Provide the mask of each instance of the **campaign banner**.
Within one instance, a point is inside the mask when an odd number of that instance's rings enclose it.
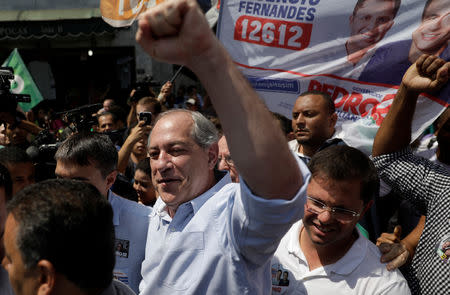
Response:
[[[26,112],[30,110],[40,102],[43,98],[30,73],[29,72],[18,51],[16,47],[2,65],[4,67],[12,67],[14,71],[14,79],[11,83],[11,87],[10,91],[15,94],[27,94],[31,96],[31,103],[24,103],[20,102],[18,103],[22,110]]]
[[[136,19],[140,13],[144,12],[147,8],[155,6],[158,4],[163,2],[165,0],[100,0],[100,9],[102,16],[103,20],[113,27],[123,27],[130,26]]]
[[[244,74],[266,103],[270,110],[291,118],[292,108],[297,97],[305,91],[317,90],[327,92],[334,99],[339,118],[337,132],[349,144],[370,152],[374,135],[386,114],[405,72],[422,53],[437,55],[448,61],[450,57],[449,41],[450,35],[450,0],[343,0],[339,1],[327,0],[229,0],[222,2],[217,35]],[[418,136],[450,103],[450,88],[448,84],[439,93],[432,95],[421,95],[413,122],[413,137]]]
[[[147,10],[148,8],[153,7],[165,1],[166,0],[100,0],[100,10],[104,21],[114,27],[126,27],[131,25],[141,13]],[[215,25],[217,22],[219,11],[219,7],[218,0],[198,0],[198,1],[202,8],[207,7],[211,7],[206,13],[207,20],[211,27]]]

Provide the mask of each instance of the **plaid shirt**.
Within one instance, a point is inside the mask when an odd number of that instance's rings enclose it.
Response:
[[[407,149],[393,153],[379,156],[374,158],[374,162],[379,172],[380,176],[393,190],[406,198],[426,216],[426,223],[412,262],[407,271],[405,277],[408,281],[412,294],[450,294],[450,260],[441,259],[439,251],[443,243],[450,240],[450,174],[446,169],[439,165],[412,154],[411,149]]]

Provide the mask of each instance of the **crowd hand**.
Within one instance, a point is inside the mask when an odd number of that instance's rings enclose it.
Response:
[[[160,92],[158,96],[158,100],[164,102],[166,98],[171,92],[173,86],[172,82],[168,81],[161,87],[161,88]]]
[[[25,113],[26,120],[31,121],[29,122],[34,122],[34,113],[31,111],[29,111]]]
[[[203,61],[208,60],[209,54],[219,47],[219,43],[212,32],[201,10],[198,6],[196,0],[169,0],[149,9],[140,16],[138,30],[136,36],[136,40],[149,55],[161,61],[174,64],[185,65],[193,69]]]
[[[449,77],[450,63],[438,57],[424,54],[409,68],[403,77],[402,83],[409,91],[413,91],[417,93],[427,92],[430,93],[438,90],[447,83]]]
[[[139,121],[137,125],[132,129],[127,139],[127,141],[128,141],[133,144],[137,142],[142,139],[146,140],[147,139],[152,127],[149,125],[145,125],[145,121]]]
[[[389,271],[393,270],[402,266],[407,262],[410,257],[410,253],[403,242],[400,240],[401,232],[401,226],[397,225],[394,229],[394,233],[383,233],[377,240],[376,244],[382,254],[381,259],[381,263],[387,263],[386,267]]]

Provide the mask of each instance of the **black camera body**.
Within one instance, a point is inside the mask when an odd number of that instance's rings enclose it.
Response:
[[[10,80],[14,80],[14,71],[12,67],[0,67],[0,97],[2,101],[5,100],[10,100],[16,102],[22,102],[27,103],[31,102],[31,96],[27,94],[17,94],[11,93],[10,89],[11,85]]]
[[[152,121],[152,113],[150,112],[143,112],[139,113],[139,121],[145,121],[145,124],[143,125],[150,125]]]

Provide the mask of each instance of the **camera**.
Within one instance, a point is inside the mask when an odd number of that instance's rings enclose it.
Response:
[[[15,94],[10,92],[11,85],[10,80],[14,80],[14,71],[12,67],[0,67],[0,96],[2,99],[8,99],[8,98],[15,101],[16,102],[23,102],[27,103],[31,102],[31,96],[27,94]]]
[[[139,113],[139,121],[145,121],[145,124],[143,125],[150,125],[152,121],[152,113],[150,112],[143,112]]]

